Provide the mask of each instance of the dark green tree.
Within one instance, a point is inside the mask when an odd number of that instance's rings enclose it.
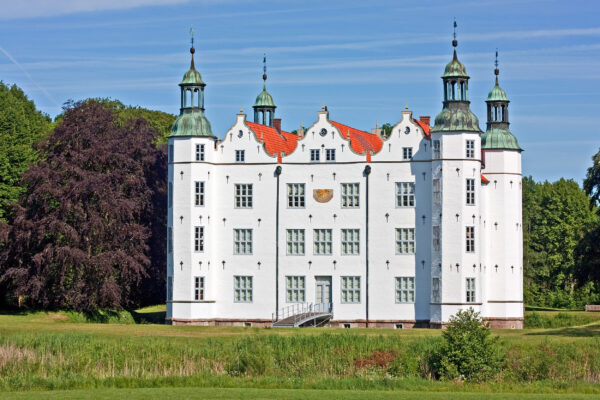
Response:
[[[38,160],[38,152],[34,146],[49,134],[51,126],[51,118],[37,110],[33,102],[29,100],[22,90],[15,85],[9,87],[0,81],[0,221],[6,221],[11,208],[12,203],[16,202],[23,190],[20,180],[22,174],[28,170],[30,166]]]

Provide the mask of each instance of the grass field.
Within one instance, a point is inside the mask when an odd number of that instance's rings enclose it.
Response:
[[[0,398],[144,398],[214,398],[218,399],[325,398],[371,399],[404,398],[552,398],[598,398],[600,394],[600,313],[545,311],[528,312],[526,316],[542,326],[570,325],[556,328],[494,331],[506,353],[506,361],[501,374],[495,381],[481,384],[431,380],[427,367],[426,356],[441,339],[439,330],[333,329],[322,328],[288,329],[171,326],[148,323],[162,319],[165,306],[157,306],[119,315],[97,315],[92,318],[116,323],[95,323],[80,314],[63,312],[49,313],[0,314]],[[544,392],[542,397],[532,395]]]

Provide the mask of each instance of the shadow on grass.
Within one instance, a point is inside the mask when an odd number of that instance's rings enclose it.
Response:
[[[149,312],[145,312],[141,313],[134,311],[130,311],[131,315],[133,318],[136,324],[165,324],[166,311]]]

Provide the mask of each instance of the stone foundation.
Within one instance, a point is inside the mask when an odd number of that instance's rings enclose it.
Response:
[[[495,329],[523,329],[523,318],[495,318],[491,317],[489,318],[484,318],[484,321],[489,322],[490,328]]]

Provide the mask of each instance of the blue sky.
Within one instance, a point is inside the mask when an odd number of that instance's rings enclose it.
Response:
[[[323,102],[327,105],[332,119],[369,131],[376,123],[397,122],[406,104],[417,115],[435,116],[441,109],[441,72],[451,57],[452,23],[454,16],[458,24],[459,56],[471,77],[470,90],[471,109],[479,116],[481,128],[485,129],[485,97],[493,85],[494,49],[500,50],[500,82],[510,98],[511,129],[523,148],[523,173],[539,180],[567,177],[581,182],[600,143],[600,2],[585,0],[556,1],[552,0],[360,1],[305,1],[67,0],[0,1],[0,80],[21,86],[43,111],[55,117],[64,101],[95,97],[111,97],[127,103],[178,114],[179,94],[177,85],[189,64],[189,28],[193,26],[196,39],[196,65],[206,81],[206,112],[215,133],[221,135],[232,125],[241,105],[249,116],[255,98],[262,88],[262,54],[268,53],[268,89],[274,97],[285,131],[313,123]]]

